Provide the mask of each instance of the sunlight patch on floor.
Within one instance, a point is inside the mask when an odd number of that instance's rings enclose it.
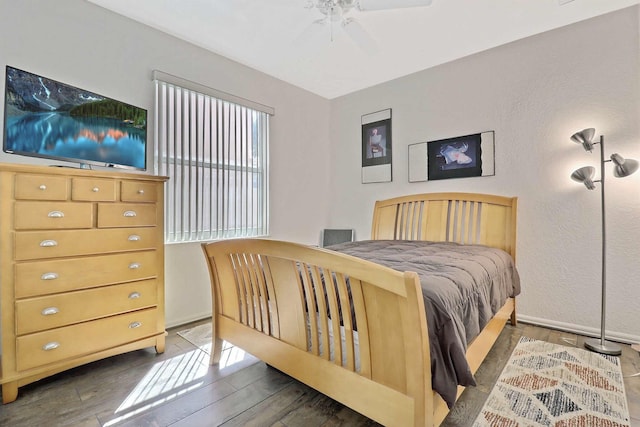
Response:
[[[221,370],[233,365],[234,364],[243,361],[247,357],[247,353],[239,348],[234,346],[227,342],[223,340],[223,348],[220,360],[219,367]],[[212,345],[209,343],[209,352]]]
[[[117,417],[104,424],[106,427],[111,426],[164,403],[201,386],[203,381],[197,381],[206,375],[209,368],[209,358],[207,354],[199,350],[194,350],[155,364],[115,411]]]
[[[202,379],[212,366],[209,366],[211,345],[210,343],[194,350],[157,363],[153,366],[131,392],[114,413],[116,417],[105,423],[105,427],[113,426],[125,420],[133,417],[196,389],[203,385]],[[220,363],[216,368],[221,371],[245,359],[249,356],[242,350],[224,341]]]

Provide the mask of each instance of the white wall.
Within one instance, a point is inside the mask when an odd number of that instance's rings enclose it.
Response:
[[[0,66],[9,65],[148,109],[150,113],[149,142],[153,141],[153,106],[154,86],[151,80],[152,70],[156,69],[206,85],[216,89],[274,107],[277,113],[271,120],[271,228],[273,237],[309,243],[317,242],[320,229],[326,226],[328,206],[317,201],[328,199],[326,180],[329,161],[329,152],[318,147],[328,147],[329,101],[310,93],[81,0],[50,1],[46,0],[0,0]],[[169,326],[210,315],[209,278],[199,244],[167,245],[166,252],[166,319]],[[0,162],[47,164],[51,162],[0,153]],[[4,93],[4,69],[0,81],[0,93]],[[3,116],[4,103],[0,103],[0,121]]]
[[[599,152],[589,154],[568,138],[575,132],[590,126],[606,136],[606,155],[617,152],[627,157],[640,159],[640,87],[639,10],[637,6],[512,43],[333,100],[331,104],[331,138],[332,142],[331,223],[354,226],[360,239],[370,236],[371,214],[374,200],[409,193],[448,191],[486,192],[519,197],[517,261],[522,278],[523,292],[517,303],[522,319],[574,330],[599,333],[600,323],[600,194],[570,180],[569,174],[580,165],[598,166]],[[608,302],[607,328],[617,337],[637,342],[640,337],[640,173],[623,180],[613,178],[607,164]],[[496,176],[415,183],[407,183],[407,144],[481,132],[495,130]],[[393,156],[393,183],[360,184],[360,115],[384,109],[392,108]]]

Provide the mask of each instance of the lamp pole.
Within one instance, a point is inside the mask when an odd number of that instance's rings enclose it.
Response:
[[[604,136],[601,134],[599,143],[600,147],[600,161],[601,171],[600,175],[601,195],[601,216],[602,220],[601,229],[601,233],[602,239],[601,244],[602,250],[601,281],[602,285],[601,296],[601,330],[600,339],[592,339],[586,340],[584,345],[588,349],[602,354],[615,355],[620,355],[622,351],[620,346],[612,342],[605,340],[606,299],[606,227],[605,204],[605,174],[604,167],[606,162],[611,160],[605,160],[604,155]]]

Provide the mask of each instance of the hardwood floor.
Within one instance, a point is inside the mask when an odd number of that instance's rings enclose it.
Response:
[[[281,427],[305,426],[372,426],[377,424],[305,386],[237,349],[227,351],[220,367],[208,367],[208,356],[176,333],[201,321],[168,331],[166,353],[157,356],[152,349],[136,351],[83,366],[20,388],[18,401],[0,406],[0,426],[87,426],[174,426],[267,426]],[[478,386],[467,389],[442,425],[462,427],[471,425],[520,337],[525,336],[564,345],[583,345],[584,337],[520,323],[517,327],[507,326],[476,375]],[[640,426],[640,377],[631,375],[640,371],[640,355],[625,344],[621,361],[633,426]]]

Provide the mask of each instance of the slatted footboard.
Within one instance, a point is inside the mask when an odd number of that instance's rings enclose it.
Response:
[[[219,362],[223,339],[241,348],[265,362],[379,423],[390,426],[432,426],[433,404],[427,324],[419,280],[415,273],[402,273],[354,257],[288,242],[253,239],[241,239],[202,244],[210,271],[214,312],[213,317],[214,345],[211,362]]]

